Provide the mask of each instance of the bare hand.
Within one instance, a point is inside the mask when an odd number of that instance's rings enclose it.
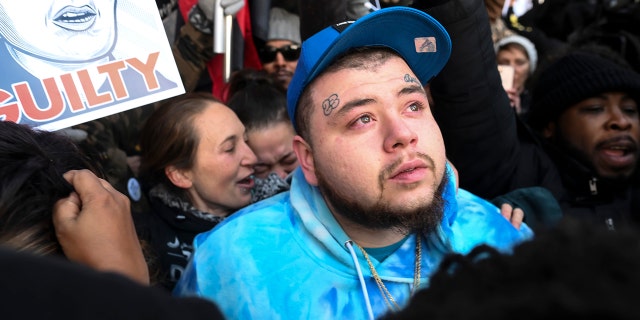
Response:
[[[520,114],[522,110],[520,96],[517,92],[516,89],[507,89],[506,92],[510,101],[510,104],[512,108],[514,108],[517,114]]]
[[[68,197],[60,200],[54,205],[53,222],[57,237],[67,258],[90,266],[98,270],[118,272],[145,284],[149,284],[149,273],[134,226],[128,198],[113,188],[107,181],[100,179],[89,170],[72,170],[64,174],[64,178],[76,189]]]
[[[524,211],[520,208],[513,208],[509,203],[505,203],[501,205],[500,210],[501,215],[511,223],[515,228],[519,230],[523,221],[524,217]]]

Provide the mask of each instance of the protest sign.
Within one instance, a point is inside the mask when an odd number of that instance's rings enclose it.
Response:
[[[155,2],[150,0],[89,0],[81,1],[59,0],[46,1],[36,0],[0,0],[0,120],[22,123],[45,130],[57,130],[148,104],[184,93],[184,88]]]

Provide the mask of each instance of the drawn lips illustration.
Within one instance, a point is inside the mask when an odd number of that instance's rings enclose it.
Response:
[[[55,14],[53,20],[54,24],[62,28],[73,31],[83,31],[88,29],[96,22],[97,12],[90,6],[86,5],[81,7],[67,6],[62,9]]]

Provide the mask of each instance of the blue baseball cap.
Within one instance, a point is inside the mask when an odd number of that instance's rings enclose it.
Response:
[[[381,46],[391,48],[404,58],[408,65],[424,86],[440,72],[447,62],[451,53],[451,39],[442,25],[431,16],[420,10],[404,6],[392,6],[368,14],[355,21],[349,21],[330,26],[317,33],[303,42],[301,48],[301,54],[295,71],[287,90],[287,108],[289,116],[296,130],[295,119],[295,114],[300,96],[307,86],[340,55],[352,48],[371,46]]]

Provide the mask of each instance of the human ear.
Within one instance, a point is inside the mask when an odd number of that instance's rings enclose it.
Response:
[[[299,162],[299,164],[308,183],[314,186],[317,186],[317,179],[315,171],[315,165],[312,150],[309,144],[300,136],[296,135],[293,140],[293,148],[295,152]]]
[[[190,188],[193,184],[191,177],[188,170],[180,169],[172,165],[165,167],[164,173],[167,177],[171,182],[171,183],[180,188],[186,189]]]

